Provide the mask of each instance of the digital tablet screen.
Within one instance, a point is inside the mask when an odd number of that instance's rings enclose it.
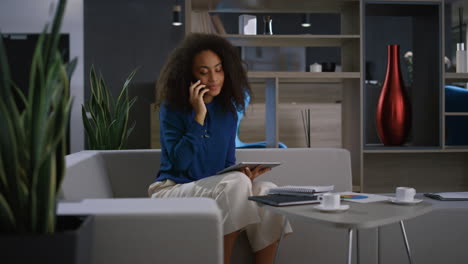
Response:
[[[281,162],[240,162],[236,164],[217,172],[217,174],[220,174],[232,171],[237,171],[241,169],[241,168],[248,167],[252,170],[253,169],[257,166],[261,166],[264,168],[272,168],[281,165]]]

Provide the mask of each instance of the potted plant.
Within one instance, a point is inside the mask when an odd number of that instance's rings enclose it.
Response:
[[[135,126],[135,122],[129,126],[129,118],[130,110],[136,101],[136,97],[130,99],[128,93],[128,87],[136,72],[136,69],[132,71],[125,81],[122,89],[116,101],[108,89],[101,73],[98,77],[92,65],[90,72],[91,98],[82,107],[82,118],[85,129],[88,149],[97,150],[116,150],[125,149],[128,138]]]
[[[91,217],[56,217],[57,196],[65,171],[65,158],[67,146],[66,135],[71,104],[69,81],[76,64],[76,58],[67,64],[63,62],[58,47],[61,25],[67,0],[60,0],[50,30],[47,25],[38,40],[32,60],[28,92],[27,96],[12,82],[5,48],[0,37],[0,221],[0,243],[2,263],[28,263],[32,261],[40,263],[83,263],[89,262],[90,241],[83,241],[84,238],[91,238]],[[81,241],[89,249],[82,255],[78,255],[72,250],[82,247]],[[18,98],[21,103],[17,103]]]

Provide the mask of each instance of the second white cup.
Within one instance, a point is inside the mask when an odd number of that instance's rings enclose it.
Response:
[[[414,188],[408,187],[397,187],[396,190],[396,200],[400,201],[409,202],[413,201],[416,193],[416,191]]]
[[[340,207],[340,195],[336,193],[326,193],[322,195],[320,199],[321,199],[321,204],[324,208],[331,209],[335,209]]]

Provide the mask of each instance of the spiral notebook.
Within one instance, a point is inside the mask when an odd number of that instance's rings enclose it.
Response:
[[[270,187],[269,194],[288,194],[292,195],[311,194],[320,193],[333,191],[334,189],[334,185],[318,186],[302,186],[286,185],[288,186],[284,186],[271,188]]]

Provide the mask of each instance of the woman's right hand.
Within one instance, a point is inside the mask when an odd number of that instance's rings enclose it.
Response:
[[[252,180],[252,181],[259,176],[271,170],[271,168],[265,167],[260,166],[262,165],[258,165],[252,170],[247,166],[241,169],[240,171],[245,174],[248,178]]]
[[[200,80],[196,81],[198,82],[192,83],[191,84],[189,90],[190,95],[189,100],[190,103],[195,112],[195,121],[202,125],[204,124],[204,121],[207,111],[203,98],[204,94],[209,91],[209,89],[205,89],[206,85],[202,84]]]

